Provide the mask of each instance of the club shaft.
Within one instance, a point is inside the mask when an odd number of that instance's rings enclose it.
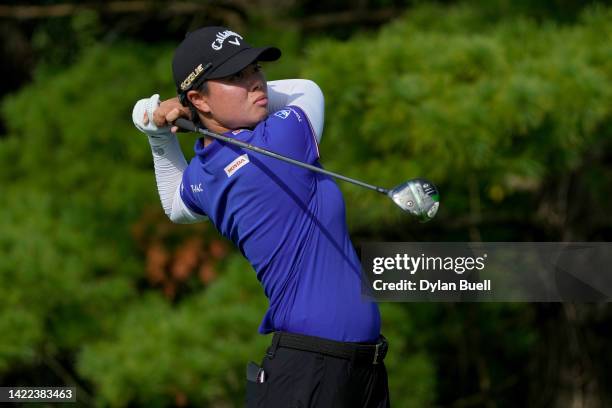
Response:
[[[373,190],[386,195],[388,191],[387,189],[373,185],[320,168],[282,155],[223,135],[204,129],[195,126],[192,122],[182,118],[180,118],[175,121],[175,125],[176,125],[183,129],[190,131],[199,133],[213,138],[219,140],[280,160],[311,170],[315,172],[331,176],[344,181]]]

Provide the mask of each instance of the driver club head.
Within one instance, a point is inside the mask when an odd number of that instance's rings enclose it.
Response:
[[[408,181],[390,190],[388,195],[399,207],[415,216],[422,222],[427,222],[434,218],[439,208],[439,193],[435,185],[427,180],[420,178],[416,178]]]

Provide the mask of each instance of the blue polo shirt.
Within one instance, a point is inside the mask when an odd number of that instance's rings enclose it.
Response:
[[[341,192],[332,178],[303,168],[216,140],[205,147],[201,138],[195,144],[196,155],[184,172],[181,193],[183,201],[194,212],[208,216],[221,234],[231,240],[252,265],[269,301],[269,307],[258,330],[263,334],[278,330],[344,341],[358,342],[375,341],[380,334],[380,314],[376,303],[361,299],[361,280],[360,263],[349,237],[346,224],[345,205]],[[225,133],[225,135],[319,167],[319,153],[314,133],[304,112],[296,106],[288,106],[270,115],[253,130],[243,129]]]

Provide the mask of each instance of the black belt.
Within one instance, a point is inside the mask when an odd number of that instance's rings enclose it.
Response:
[[[388,349],[388,343],[385,337],[380,335],[378,342],[373,344],[342,342],[316,337],[284,332],[275,332],[272,341],[272,345],[268,348],[267,356],[273,359],[276,347],[290,348],[305,351],[318,353],[363,363],[377,364],[383,361]]]

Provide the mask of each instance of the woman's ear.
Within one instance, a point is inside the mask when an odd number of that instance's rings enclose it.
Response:
[[[192,91],[188,91],[187,96],[188,100],[192,103],[195,108],[200,111],[206,113],[210,113],[212,110],[209,105],[207,96],[195,90],[190,90]]]

